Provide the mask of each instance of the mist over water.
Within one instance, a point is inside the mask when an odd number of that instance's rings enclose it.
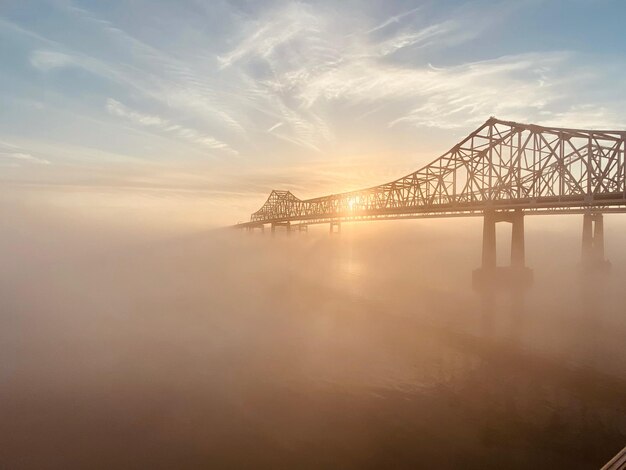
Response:
[[[512,308],[510,296],[499,295],[492,313],[485,312],[480,296],[471,290],[471,272],[480,262],[481,219],[410,221],[344,225],[341,235],[328,236],[328,226],[310,227],[310,233],[265,235],[225,230],[169,236],[66,219],[44,218],[35,212],[19,213],[3,209],[10,221],[0,227],[0,433],[0,462],[6,468],[599,468],[626,443],[626,319],[625,310],[626,252],[619,243],[624,227],[617,217],[606,217],[607,253],[614,267],[607,277],[582,278],[578,269],[581,220],[576,217],[527,217],[527,265],[534,269],[535,283],[523,298],[523,308]],[[505,253],[507,232],[500,232],[499,251]]]

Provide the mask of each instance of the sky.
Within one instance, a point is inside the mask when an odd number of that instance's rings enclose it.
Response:
[[[626,4],[623,0],[407,1],[347,1],[141,0],[114,1],[78,0],[0,0],[0,208],[20,206],[46,213],[72,214],[76,217],[96,217],[198,229],[237,223],[259,208],[272,189],[288,189],[301,199],[367,187],[402,177],[437,157],[490,117],[564,127],[626,129]]]

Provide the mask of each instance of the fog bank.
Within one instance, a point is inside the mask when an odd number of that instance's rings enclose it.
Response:
[[[507,295],[498,296],[496,311],[487,319],[479,297],[471,288],[471,271],[480,263],[481,219],[433,220],[345,224],[340,236],[329,236],[327,226],[311,227],[309,233],[262,235],[222,229],[175,234],[131,224],[115,224],[108,218],[78,218],[4,205],[5,222],[0,227],[0,396],[2,445],[0,460],[6,468],[254,468],[301,467],[494,468],[596,468],[608,460],[626,442],[626,318],[623,313],[626,252],[619,244],[624,225],[617,216],[606,217],[607,255],[614,264],[610,276],[592,280],[582,278],[578,269],[581,220],[574,216],[527,218],[527,264],[535,270],[535,284],[524,298],[523,315],[515,315]],[[499,261],[505,258],[507,231],[499,232]]]

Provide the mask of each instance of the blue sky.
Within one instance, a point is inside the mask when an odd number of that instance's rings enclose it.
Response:
[[[404,175],[442,153],[489,116],[548,125],[626,129],[626,2],[605,0],[438,1],[153,1],[5,0],[0,3],[0,197],[75,210],[140,211],[198,225],[231,223],[246,218],[273,188],[290,189],[302,198],[370,186]]]

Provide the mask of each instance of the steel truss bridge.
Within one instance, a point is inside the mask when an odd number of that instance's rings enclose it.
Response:
[[[272,231],[283,225],[289,231],[294,228],[303,229],[309,224],[329,223],[331,232],[340,230],[341,222],[433,217],[485,216],[485,225],[483,235],[483,268],[495,267],[495,223],[503,221],[513,223],[512,265],[523,265],[523,216],[533,214],[552,214],[575,213],[585,214],[583,226],[583,258],[603,260],[603,229],[602,214],[609,212],[626,212],[626,131],[570,129],[549,127],[500,120],[492,117],[451,149],[429,164],[410,174],[391,182],[365,189],[303,200],[288,191],[272,191],[264,205],[250,216],[250,221],[235,226],[252,230],[270,224]]]
[[[301,230],[311,224],[330,223],[330,232],[340,231],[341,222],[414,218],[483,216],[482,265],[473,272],[473,286],[482,294],[484,312],[492,314],[494,287],[504,287],[512,291],[515,308],[522,309],[522,297],[518,296],[532,283],[532,272],[525,264],[524,216],[544,214],[583,214],[581,267],[586,274],[605,273],[610,265],[604,257],[604,234],[603,213],[626,212],[626,131],[555,128],[500,120],[492,117],[451,149],[429,164],[410,174],[394,181],[370,188],[304,200],[299,199],[289,191],[273,190],[262,207],[251,215],[249,222],[239,223],[235,227],[252,231],[270,225],[273,233],[277,227],[284,227],[289,234],[294,228]],[[499,221],[511,223],[511,266],[496,267],[496,225]],[[626,468],[626,447],[604,466],[603,470]]]

